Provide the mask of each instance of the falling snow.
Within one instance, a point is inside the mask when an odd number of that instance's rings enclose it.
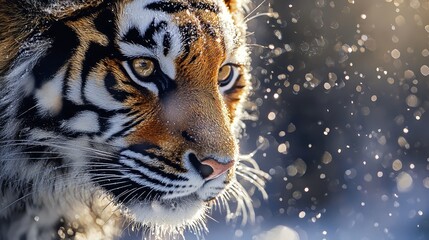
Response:
[[[251,192],[256,210],[256,221],[254,225],[241,226],[239,221],[222,224],[222,214],[214,213],[215,221],[210,222],[208,239],[219,239],[226,236],[231,239],[282,239],[429,239],[429,130],[429,78],[429,0],[377,0],[367,1],[345,0],[317,0],[311,1],[273,0],[264,2],[253,14],[270,13],[271,17],[263,15],[249,21],[249,39],[253,60],[254,92],[251,97],[254,106],[252,114],[259,116],[259,120],[247,122],[247,132],[242,141],[242,152],[251,152],[258,148],[255,158],[272,179],[267,184],[269,199],[264,201],[257,191]],[[253,6],[260,5],[258,0]]]

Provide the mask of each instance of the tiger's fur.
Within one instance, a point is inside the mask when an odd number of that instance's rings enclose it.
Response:
[[[236,179],[240,167],[237,140],[240,124],[241,106],[249,90],[248,69],[249,58],[245,43],[245,26],[243,17],[245,2],[241,0],[71,0],[0,0],[0,123],[0,239],[117,239],[128,225],[141,225],[161,236],[172,236],[189,229],[201,234],[205,229],[205,218],[207,211],[216,201],[223,203],[230,197],[236,197],[239,203],[250,209],[250,198]],[[206,180],[197,168],[207,158],[214,159],[222,165],[234,161],[236,166],[214,179]],[[145,57],[155,64],[155,71],[147,78],[136,77],[131,61]],[[234,82],[219,86],[219,69],[226,65],[231,66]],[[261,186],[257,168],[252,174],[241,173],[247,180],[251,176]]]

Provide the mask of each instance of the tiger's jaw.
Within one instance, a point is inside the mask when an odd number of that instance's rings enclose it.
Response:
[[[188,152],[183,155],[183,172],[177,172],[173,175],[168,174],[168,166],[163,172],[159,170],[148,172],[147,169],[155,169],[150,164],[155,162],[155,156],[150,156],[135,152],[131,150],[123,150],[118,163],[122,165],[119,169],[111,170],[101,173],[98,171],[101,175],[110,174],[113,179],[118,178],[121,183],[113,184],[109,180],[101,181],[96,181],[106,192],[111,194],[118,204],[126,209],[126,214],[132,221],[150,228],[166,230],[166,233],[199,225],[198,229],[204,229],[205,219],[205,215],[214,199],[221,198],[224,193],[227,189],[234,175],[234,161],[228,162],[233,165],[225,164],[225,168],[220,170],[215,174],[216,170],[210,174],[201,170],[202,164],[195,163],[196,159],[195,154]],[[142,150],[142,146],[130,148]],[[158,156],[157,159],[167,160]],[[94,179],[100,179],[96,175]]]
[[[202,221],[207,210],[207,204],[199,198],[197,194],[192,194],[188,196],[165,200],[158,200],[150,202],[141,202],[132,204],[129,208],[134,219],[134,221],[141,223],[146,226],[153,227],[160,227],[166,229],[178,229],[187,226],[191,226],[197,224]]]
[[[229,185],[223,184],[223,179],[209,181],[197,191],[185,196],[170,198],[144,199],[135,200],[125,203],[119,203],[120,208],[125,209],[123,212],[127,218],[137,225],[140,225],[153,231],[157,231],[161,234],[168,234],[173,236],[177,234],[182,234],[184,230],[198,231],[196,233],[201,234],[206,228],[206,216],[208,216],[210,208],[216,198],[221,198]],[[212,190],[216,188],[216,193]]]
[[[141,201],[129,204],[129,208],[135,221],[151,228],[156,228],[172,230],[179,230],[186,227],[198,226],[201,228],[205,223],[205,218],[210,204],[213,199],[222,195],[225,187],[215,187],[220,185],[219,180],[214,180],[207,183],[196,192],[186,196],[179,197],[168,199],[161,199],[150,201]],[[217,188],[217,192],[210,191],[211,188]]]

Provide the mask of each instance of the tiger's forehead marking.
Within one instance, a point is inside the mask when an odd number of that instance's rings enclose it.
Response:
[[[158,1],[136,0],[128,2],[122,6],[118,27],[119,31],[118,45],[119,45],[123,54],[129,57],[152,57],[158,60],[163,70],[170,78],[175,79],[177,74],[178,60],[183,61],[188,58],[194,60],[199,57],[201,48],[206,44],[216,45],[222,51],[221,55],[211,56],[224,61],[229,56],[234,47],[234,40],[236,33],[232,19],[225,4],[217,0],[201,1]],[[197,42],[200,46],[191,50],[191,46]],[[203,40],[202,42],[196,40]]]
[[[188,31],[190,26],[197,28],[201,32],[206,32],[210,37],[218,38],[218,42],[221,42],[226,45],[227,50],[232,50],[227,47],[232,47],[233,43],[232,39],[236,37],[236,32],[232,17],[223,1],[215,0],[181,0],[177,1],[156,1],[147,5],[146,8],[151,10],[165,12],[173,15],[174,16],[172,20],[177,26],[186,28],[181,32],[182,36],[189,36],[189,34],[194,34],[194,38],[198,31]],[[186,42],[187,38],[183,37],[183,42]]]

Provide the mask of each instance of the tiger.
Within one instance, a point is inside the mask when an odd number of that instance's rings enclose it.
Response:
[[[90,239],[120,239],[128,231],[144,231],[160,239],[181,236],[189,232],[202,236],[208,232],[207,219],[214,208],[226,208],[229,215],[246,219],[255,219],[250,195],[241,183],[246,180],[262,191],[267,176],[251,158],[240,154],[238,142],[245,128],[246,106],[251,88],[250,57],[247,41],[246,15],[249,11],[249,1],[243,0],[0,0],[0,240]],[[229,199],[235,199],[236,205],[235,212],[230,205]]]

